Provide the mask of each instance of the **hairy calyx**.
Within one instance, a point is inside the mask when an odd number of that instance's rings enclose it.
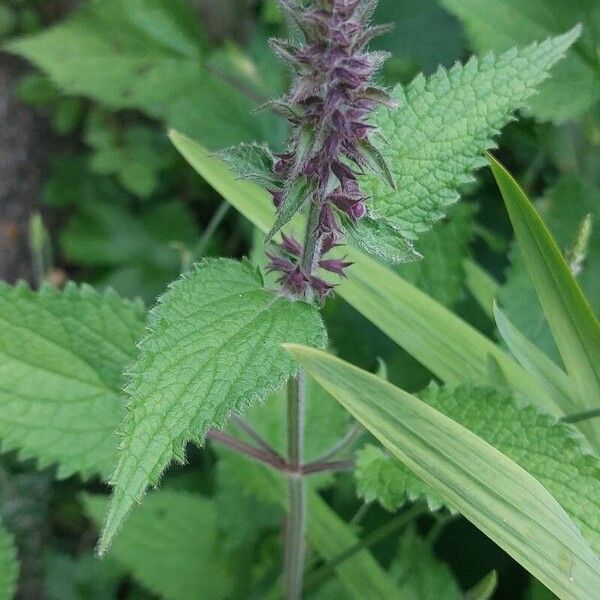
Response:
[[[360,187],[358,176],[368,168],[387,176],[387,169],[380,154],[370,141],[377,131],[368,121],[369,115],[381,104],[391,106],[393,102],[384,90],[373,84],[373,78],[387,57],[386,53],[366,51],[369,41],[388,30],[387,26],[371,28],[368,24],[377,2],[372,0],[318,0],[309,8],[290,0],[279,0],[285,10],[302,31],[305,39],[304,44],[272,39],[272,47],[294,70],[295,78],[289,94],[271,104],[293,127],[286,151],[275,156],[273,170],[275,183],[270,189],[279,214],[290,212],[291,206],[309,205],[309,218],[303,243],[292,237],[283,236],[283,240],[269,256],[269,271],[279,272],[283,290],[300,297],[314,295],[323,300],[335,286],[316,274],[321,270],[343,276],[350,263],[344,260],[326,258],[327,253],[340,243],[345,226],[351,226],[367,214],[367,198]]]

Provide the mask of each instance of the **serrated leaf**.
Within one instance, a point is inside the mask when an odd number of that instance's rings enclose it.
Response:
[[[523,106],[534,93],[537,85],[548,75],[548,71],[564,54],[581,32],[577,27],[566,34],[519,50],[513,49],[497,57],[492,53],[480,59],[472,58],[465,66],[457,65],[448,71],[440,68],[431,78],[417,77],[406,89],[398,85],[391,94],[400,107],[395,110],[380,109],[372,120],[388,143],[378,145],[396,181],[397,192],[390,189],[385,181],[372,175],[366,175],[361,178],[362,185],[371,198],[371,206],[374,216],[384,219],[402,235],[412,241],[444,216],[449,206],[459,200],[459,187],[472,180],[473,171],[485,165],[481,154],[494,146],[493,140],[501,128],[510,121],[515,110]]]
[[[418,535],[414,525],[403,532],[400,538],[398,553],[390,568],[390,574],[405,594],[409,597],[420,600],[459,600],[461,594],[456,581],[449,567],[437,559],[428,543]]]
[[[490,165],[509,214],[516,238],[532,282],[543,309],[567,372],[574,384],[579,412],[596,409],[600,395],[600,324],[588,300],[571,271],[545,224],[517,182],[495,158],[489,156]],[[593,420],[581,426],[597,452],[600,448],[600,426]]]
[[[432,487],[426,485],[409,470],[379,447],[369,444],[357,453],[357,461],[355,473],[357,488],[357,494],[367,503],[377,501],[382,507],[391,512],[395,511],[409,501],[415,501],[425,498],[431,511],[437,511],[446,505],[443,499]]]
[[[192,7],[183,0],[90,0],[74,11],[72,15],[57,25],[33,35],[10,41],[5,48],[30,60],[43,70],[60,89],[71,95],[90,97],[113,109],[139,109],[152,116],[199,137],[213,149],[256,139],[279,141],[283,134],[281,125],[270,114],[252,115],[252,110],[263,100],[253,89],[264,86],[263,93],[270,93],[270,74],[258,73],[259,69],[252,63],[252,75],[260,80],[260,87],[247,75],[249,59],[239,62],[239,51],[223,50],[209,57],[207,40],[200,20]],[[246,93],[257,96],[256,101],[249,99]]]
[[[590,453],[584,440],[574,427],[560,422],[517,400],[508,393],[489,388],[464,385],[454,389],[432,386],[421,395],[424,402],[477,435],[513,460],[530,473],[551,493],[579,527],[593,549],[600,554],[600,461]],[[426,495],[433,508],[445,504],[440,494],[419,479],[401,463],[390,458],[382,450],[370,446],[359,454],[357,475],[359,492],[367,500],[378,499],[387,510],[395,510],[405,502],[407,497],[412,500]]]
[[[597,57],[598,29],[600,22],[600,7],[594,0],[573,0],[567,3],[562,0],[442,0],[442,4],[464,23],[474,46],[478,52],[503,51],[515,45],[526,44],[550,35],[555,35],[572,27],[578,23],[583,24],[583,34],[581,40],[569,50],[565,59],[555,70],[551,79],[540,86],[540,94],[531,100],[530,104],[534,115],[541,120],[550,120],[558,123],[579,116],[600,99],[600,64]]]
[[[62,293],[49,288],[34,293],[23,284],[13,288],[0,283],[0,440],[4,450],[17,449],[23,458],[36,458],[41,468],[57,463],[59,476],[64,477],[77,473],[85,477],[96,474],[107,478],[115,466],[117,441],[114,431],[123,414],[123,403],[120,391],[124,382],[121,371],[134,359],[136,341],[143,332],[145,316],[142,304],[125,302],[113,292],[98,293],[88,286],[79,288],[70,283]]]
[[[252,144],[243,144],[231,147],[221,151],[216,155],[224,160],[235,173],[241,178],[255,181],[265,187],[271,185],[277,180],[274,175],[273,170],[274,157],[268,147],[254,143]]]
[[[561,412],[542,387],[515,361],[497,345],[459,317],[378,262],[353,248],[347,248],[348,258],[354,264],[336,291],[357,310],[442,380],[451,383],[465,382],[490,383],[490,356],[500,365],[502,372],[513,389],[528,395],[544,409],[560,416]],[[231,204],[262,231],[267,232],[272,222],[272,203],[268,193],[250,182],[241,181],[220,161],[214,158],[198,143],[173,130],[169,135],[177,148],[193,167]],[[296,217],[289,226],[299,230],[302,226],[302,218]],[[455,352],[457,347],[462,348],[460,353]]]
[[[0,600],[12,600],[15,592],[19,568],[17,560],[17,554],[16,549],[13,543],[12,537],[0,522]]]
[[[205,600],[225,600],[231,597],[233,583],[230,577],[220,544],[218,528],[218,508],[212,500],[179,491],[163,490],[149,495],[142,506],[131,516],[114,545],[112,553],[117,560],[126,567],[143,586],[166,600],[189,600],[196,597]],[[84,496],[85,510],[100,528],[108,505],[108,498],[100,496]]]
[[[293,302],[264,289],[259,273],[248,263],[217,259],[203,261],[173,284],[151,313],[147,336],[139,344],[139,357],[129,373],[130,382],[126,389],[130,398],[129,411],[120,429],[123,438],[118,465],[112,479],[114,487],[112,502],[99,548],[100,553],[104,553],[135,502],[140,500],[148,486],[157,484],[163,471],[173,459],[183,461],[186,442],[202,443],[209,428],[223,426],[232,412],[239,412],[261,401],[295,372],[293,361],[279,348],[282,343],[291,339],[322,347],[325,342],[325,331],[317,309],[303,302]]]
[[[366,216],[347,229],[350,241],[354,243],[357,247],[369,254],[373,255],[388,263],[395,265],[419,260],[423,257],[417,252],[412,243],[401,236],[383,220],[377,220]]]
[[[413,396],[372,375],[319,350],[287,344],[287,349],[303,367],[371,432],[377,437],[394,456],[440,493],[451,505],[559,596],[578,598],[594,598],[600,583],[600,559],[585,541],[577,527],[553,497],[532,475],[481,438]]]

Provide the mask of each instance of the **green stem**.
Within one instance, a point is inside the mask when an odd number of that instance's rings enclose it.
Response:
[[[297,376],[289,381],[288,388],[288,410],[287,419],[289,464],[298,471],[288,475],[289,504],[289,513],[287,517],[285,536],[284,573],[286,600],[301,600],[302,594],[305,558],[306,500],[305,480],[300,471],[303,459],[304,439],[305,376],[301,370]]]
[[[600,408],[596,408],[587,411],[566,416],[561,419],[563,422],[570,423],[577,423],[586,420],[594,418],[600,417]]]
[[[204,255],[212,237],[225,218],[229,211],[231,206],[228,202],[223,201],[217,210],[214,214],[206,227],[193,252],[193,260],[196,260],[200,258]]]
[[[427,508],[421,503],[417,503],[407,510],[395,518],[368,534],[356,544],[350,547],[309,576],[306,581],[305,592],[312,591],[324,583],[338,566],[362,550],[374,545],[405,526],[421,515],[427,512]]]

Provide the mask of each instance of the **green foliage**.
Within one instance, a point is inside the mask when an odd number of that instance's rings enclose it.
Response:
[[[18,568],[16,550],[13,544],[12,536],[6,530],[0,522],[0,600],[12,600],[15,591],[19,567]]]
[[[419,536],[414,526],[404,531],[400,538],[398,553],[390,568],[390,573],[407,597],[423,600],[459,600],[461,594],[456,581],[449,568],[437,559],[428,543]]]
[[[466,381],[490,383],[490,360],[497,362],[512,388],[520,392],[533,395],[533,400],[546,409],[558,410],[544,391],[508,354],[469,324],[378,262],[353,248],[347,247],[348,259],[354,263],[346,280],[336,289],[337,293],[389,337],[445,382],[456,383]],[[272,203],[268,193],[252,183],[240,180],[218,159],[210,154],[199,144],[177,132],[170,132],[172,141],[185,158],[220,194],[264,233],[269,230],[272,220]],[[300,219],[292,221],[292,227],[299,227]]]
[[[431,511],[438,510],[444,506],[443,498],[432,488],[426,485],[401,463],[391,457],[381,448],[368,444],[358,454],[355,474],[357,485],[357,494],[367,502],[377,501],[388,511],[395,511],[409,501],[415,501],[425,497]]]
[[[148,485],[156,485],[164,469],[174,458],[183,463],[185,444],[190,441],[202,443],[209,428],[223,426],[232,412],[238,412],[261,401],[295,372],[293,361],[279,347],[284,342],[294,340],[321,347],[325,344],[325,333],[317,308],[301,302],[292,302],[264,289],[260,275],[251,265],[228,260],[205,260],[174,284],[151,312],[148,333],[139,345],[140,353],[129,374],[130,382],[126,390],[130,397],[129,410],[121,429],[120,459],[113,477],[114,493],[100,548],[104,553],[135,501],[140,501]]]
[[[572,266],[567,263],[543,221],[520,186],[504,167],[493,158],[489,157],[490,164],[514,229],[517,242],[522,253],[526,266],[563,361],[567,373],[573,382],[579,412],[597,409],[598,399],[600,395],[600,366],[596,358],[600,355],[600,323],[572,272]],[[600,427],[593,421],[582,426],[595,451],[600,451]]]
[[[54,553],[47,558],[46,565],[46,589],[49,600],[91,600],[95,598],[117,598],[119,579],[124,573],[124,569],[111,558],[100,561],[90,552],[74,558],[64,554]]]
[[[548,71],[563,55],[580,34],[580,29],[576,28],[564,35],[518,50],[513,49],[497,57],[492,53],[480,59],[472,58],[465,66],[457,65],[448,71],[440,68],[430,79],[419,75],[408,87],[397,86],[391,94],[399,108],[392,110],[380,109],[373,118],[386,141],[380,148],[396,182],[397,191],[391,190],[385,181],[372,175],[362,176],[362,183],[372,198],[371,204],[373,216],[385,220],[408,240],[415,240],[418,234],[431,228],[459,198],[458,188],[473,180],[473,172],[484,164],[481,154],[494,146],[493,139],[504,125],[510,121],[515,110],[523,106],[534,93],[538,84],[548,76]]]
[[[447,501],[535,576],[559,595],[592,597],[600,582],[600,559],[588,545],[576,526],[554,498],[533,476],[481,438],[420,400],[372,375],[318,350],[295,345],[286,345],[286,349],[293,354],[300,364],[371,432],[377,437],[392,454],[442,495]]]
[[[173,160],[165,135],[150,126],[136,125],[119,132],[110,126],[99,113],[93,113],[88,120],[85,136],[85,140],[93,150],[90,160],[91,171],[100,175],[115,175],[124,189],[141,198],[148,198],[158,188],[160,174]]]
[[[146,588],[166,600],[187,600],[194,598],[205,600],[225,600],[231,597],[232,585],[227,564],[222,552],[218,529],[218,508],[213,501],[183,492],[162,490],[148,495],[144,503],[128,520],[113,548],[112,555],[121,564]],[[84,501],[86,510],[97,526],[101,526],[108,503],[104,496],[85,496]]]
[[[551,79],[542,85],[539,95],[531,100],[530,105],[533,113],[537,118],[561,123],[580,115],[600,100],[600,88],[598,81],[600,70],[597,54],[597,47],[599,42],[600,8],[595,0],[573,0],[567,3],[562,0],[442,0],[442,4],[463,21],[477,52],[502,51],[516,45],[522,45],[547,36],[559,34],[579,23],[583,25],[582,39],[568,52],[565,60],[557,66]]]
[[[215,57],[208,57],[208,45],[197,15],[185,0],[90,0],[65,21],[36,35],[12,41],[6,46],[8,50],[26,57],[47,73],[60,89],[70,94],[88,96],[113,109],[137,108],[182,130],[199,137],[212,148],[255,138],[279,139],[281,130],[269,114],[258,118],[250,113],[257,106],[239,88],[260,89],[266,79],[257,74],[258,83],[247,75],[246,65],[235,53],[226,51]],[[237,81],[237,85],[230,85],[229,80]],[[266,92],[270,91],[270,86],[265,84]]]
[[[394,69],[394,62],[408,62],[411,66],[429,73],[435,70],[439,64],[448,65],[461,57],[463,41],[459,23],[441,7],[436,0],[404,0],[400,2],[393,0],[380,0],[374,19],[378,23],[392,22],[395,26],[393,31],[379,39],[374,40],[373,48],[393,52],[392,63],[387,69]],[[423,44],[423,31],[436,31],[435,36],[428,36],[427,42]]]
[[[349,241],[365,252],[393,265],[402,264],[421,259],[422,257],[415,249],[411,243],[403,238],[389,225],[385,221],[379,220],[366,216],[348,229]]]
[[[181,201],[164,202],[146,210],[140,216],[123,205],[102,201],[93,192],[88,201],[80,206],[78,211],[68,224],[61,237],[61,242],[65,255],[71,260],[88,267],[98,267],[103,269],[98,281],[100,285],[113,287],[120,293],[129,297],[142,293],[145,299],[153,300],[181,270],[181,248],[190,248],[197,240],[197,231],[192,214]]]
[[[398,267],[397,272],[406,280],[412,283],[442,304],[449,306],[454,305],[463,295],[465,275],[463,263],[465,259],[469,254],[469,246],[473,236],[474,212],[472,205],[460,204],[451,209],[448,220],[444,222],[433,231],[427,232],[421,237],[415,245],[416,249],[423,258],[421,261],[414,262]]]
[[[22,285],[13,288],[0,283],[0,404],[2,416],[0,420],[0,439],[4,450],[17,449],[22,458],[36,458],[40,467],[58,464],[58,476],[65,477],[77,473],[84,477],[95,475],[108,476],[115,465],[117,440],[114,431],[124,411],[120,391],[123,385],[122,370],[134,358],[135,342],[143,331],[145,314],[142,305],[123,301],[112,290],[101,295],[88,286],[78,287],[70,283],[62,293],[47,287],[37,293]]]
[[[600,225],[600,190],[574,175],[565,175],[545,193],[537,207],[561,249],[566,251],[572,242],[580,224],[587,214],[591,214],[596,228]],[[500,290],[499,302],[513,324],[529,339],[556,361],[560,363],[560,356],[544,315],[521,254],[516,246],[513,250],[513,262],[507,274],[507,280]],[[600,314],[600,235],[594,234],[589,241],[586,257],[577,278],[596,312]]]
[[[594,549],[600,552],[600,461],[590,453],[584,440],[572,426],[559,422],[531,406],[515,400],[511,394],[485,387],[461,386],[453,389],[432,386],[421,395],[424,402],[473,432],[524,468],[546,487],[577,524]],[[412,500],[425,495],[433,508],[445,504],[440,494],[422,482],[401,463],[391,458],[378,448],[367,446],[359,455],[357,472],[358,492],[367,501],[377,499],[387,510],[395,510],[406,502],[407,498]]]

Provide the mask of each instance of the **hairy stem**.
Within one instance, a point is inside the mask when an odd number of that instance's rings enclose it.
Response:
[[[302,594],[305,557],[306,499],[305,480],[301,472],[302,466],[304,443],[304,432],[305,376],[301,370],[297,376],[289,381],[288,388],[288,412],[287,416],[288,434],[288,453],[290,466],[297,472],[290,473],[288,479],[289,501],[289,512],[286,523],[284,561],[284,571],[285,592],[287,600],[301,600]]]
[[[316,196],[311,199],[308,220],[306,225],[304,250],[302,258],[302,267],[307,275],[312,275],[316,267],[316,262],[320,253],[320,241],[318,237],[318,226],[322,208],[322,204],[321,199]]]
[[[278,470],[285,471],[289,471],[289,466],[283,458],[275,453],[257,448],[238,439],[223,432],[214,430],[210,430],[207,435],[208,439],[222,444],[240,453],[245,455],[251,459],[269,465]]]

